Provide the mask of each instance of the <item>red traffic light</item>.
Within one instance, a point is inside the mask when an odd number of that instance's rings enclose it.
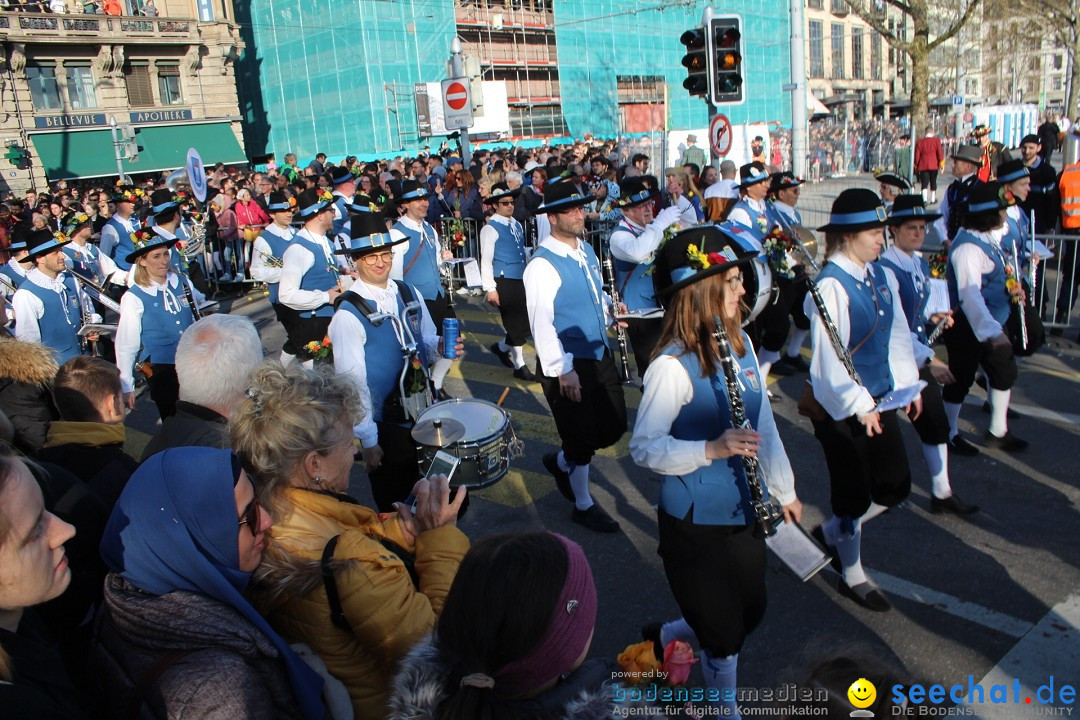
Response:
[[[719,27],[715,39],[716,43],[716,47],[721,48],[733,47],[737,45],[741,38],[741,33],[736,27],[726,27],[721,32]]]
[[[700,28],[694,28],[683,33],[679,41],[690,50],[705,48],[707,39],[704,30]]]

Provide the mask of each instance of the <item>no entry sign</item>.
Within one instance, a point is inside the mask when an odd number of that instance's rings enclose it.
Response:
[[[468,82],[463,79],[448,79],[443,81],[441,85],[442,89],[444,117],[444,124],[448,130],[461,129],[471,127],[473,123],[472,107]]]
[[[712,150],[717,156],[722,157],[726,156],[730,150],[732,145],[732,129],[730,121],[723,115],[715,115],[710,122],[710,142]]]

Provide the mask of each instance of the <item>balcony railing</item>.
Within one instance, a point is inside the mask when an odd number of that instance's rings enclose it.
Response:
[[[68,14],[46,14],[15,12],[0,13],[0,31],[5,31],[9,41],[24,33],[36,40],[44,38],[87,37],[104,40],[144,38],[158,38],[162,39],[196,37],[198,20],[187,18],[161,18]]]

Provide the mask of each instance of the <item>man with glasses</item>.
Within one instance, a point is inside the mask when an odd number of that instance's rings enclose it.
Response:
[[[380,511],[392,512],[395,504],[407,498],[420,473],[416,446],[411,436],[413,422],[405,412],[399,392],[399,382],[406,365],[404,348],[409,339],[402,336],[404,325],[414,333],[421,362],[428,365],[441,354],[441,341],[425,304],[417,303],[411,311],[405,307],[420,296],[419,289],[399,280],[390,283],[395,254],[392,248],[405,242],[404,236],[388,234],[380,213],[352,213],[350,220],[350,240],[346,247],[335,250],[336,254],[348,256],[355,269],[357,279],[338,301],[328,332],[334,351],[334,371],[352,378],[360,392],[361,406],[368,409],[353,430],[363,447],[363,455],[375,502]],[[385,313],[400,317],[401,324],[390,321],[371,322],[368,317],[374,313]],[[457,348],[459,354],[464,350],[459,337]]]
[[[279,294],[279,290],[284,254],[296,232],[291,224],[295,211],[296,199],[279,192],[270,192],[266,208],[267,212],[272,221],[255,240],[253,244],[250,272],[253,280],[267,284],[270,301],[278,321],[285,325]],[[289,364],[296,358],[284,348],[281,354],[281,361],[284,366]]]
[[[498,308],[506,334],[504,339],[491,345],[490,349],[504,365],[513,369],[514,377],[531,383],[537,378],[525,363],[524,345],[529,336],[529,324],[524,285],[522,280],[527,262],[524,229],[514,217],[516,199],[520,193],[520,188],[513,190],[504,182],[492,186],[491,195],[483,201],[494,207],[495,213],[480,232],[481,278],[487,301]]]
[[[269,215],[269,205],[271,202],[270,195],[274,188],[274,184],[273,179],[265,175],[261,175],[257,180],[255,184],[257,192],[255,196],[255,202]]]

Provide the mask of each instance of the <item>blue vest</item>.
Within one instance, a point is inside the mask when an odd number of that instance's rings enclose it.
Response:
[[[717,460],[686,475],[665,475],[661,485],[659,506],[670,515],[682,519],[692,507],[694,524],[744,526],[753,523],[754,515],[743,463],[739,457],[733,456],[724,461]],[[666,349],[664,354],[675,355],[689,375],[693,388],[693,396],[690,402],[682,407],[670,430],[671,437],[681,440],[711,440],[733,427],[723,370],[719,368],[717,375],[703,378],[696,354],[680,354],[681,348],[672,346]],[[740,389],[747,415],[755,425],[760,413],[764,388],[752,353],[748,352],[742,357],[735,357],[738,368]],[[763,496],[768,499],[768,490],[763,481]],[[749,349],[750,340],[744,335],[744,341]]]
[[[927,344],[928,338],[926,328],[925,310],[929,300],[930,293],[928,281],[930,274],[928,263],[924,258],[917,256],[912,259],[920,265],[923,275],[923,281],[918,281],[914,274],[909,273],[887,258],[882,258],[879,263],[893,270],[898,282],[899,297],[911,330],[923,344]]]
[[[287,240],[266,228],[259,236],[270,246],[270,254],[279,259],[283,258],[284,254],[291,240]],[[272,305],[279,303],[279,282],[268,283],[269,301]],[[316,255],[316,258],[321,257],[321,252]]]
[[[64,253],[71,261],[73,270],[77,273],[101,285],[100,270],[100,250],[95,246],[88,243],[85,248],[89,251],[90,261],[87,262],[86,255],[74,249],[73,243],[68,243],[61,248]]]
[[[132,267],[126,260],[127,255],[134,251],[134,245],[131,239],[131,233],[116,216],[111,216],[106,223],[105,227],[111,227],[117,232],[118,242],[110,251],[110,256],[119,268],[126,271]],[[138,217],[133,215],[128,219],[135,231],[141,227]]]
[[[75,279],[66,274],[61,277],[67,292],[63,295],[33,282],[25,282],[20,289],[28,291],[37,297],[44,304],[44,314],[38,321],[42,344],[54,350],[58,365],[62,365],[68,360],[81,354],[81,349],[77,332],[82,322]]]
[[[737,209],[741,209],[745,211],[751,220],[750,226],[743,226],[738,223],[741,227],[745,227],[758,242],[762,243],[774,225],[774,221],[769,215],[768,211],[764,212],[760,212],[749,205],[745,198],[742,198],[732,206],[731,212]],[[762,229],[762,223],[764,223],[764,229]]]
[[[990,246],[965,229],[960,231],[951,244],[950,255],[956,248],[966,244],[975,244],[993,263],[992,271],[982,275],[981,293],[987,308],[994,320],[1004,326],[1009,316],[1011,299],[1006,286],[1006,273],[1003,254],[996,249]],[[951,304],[961,308],[955,272],[950,261],[946,266],[946,274]]]
[[[393,323],[389,320],[384,320],[377,326],[370,323],[367,317],[351,302],[346,299],[338,303],[337,312],[348,312],[361,321],[367,334],[364,348],[367,383],[371,399],[371,410],[374,421],[382,421],[385,401],[397,391],[405,360],[404,351],[396,335]],[[401,281],[395,281],[398,285],[397,312],[403,323],[407,323],[418,341],[418,351],[422,363],[427,363],[422,340],[420,311],[405,314],[405,305],[414,300],[411,288]],[[374,304],[370,299],[364,298],[374,309]]]
[[[655,308],[659,306],[651,274],[654,263],[633,263],[613,257],[616,277],[617,289],[620,299],[631,311],[650,308]],[[634,237],[639,237],[643,233],[626,223],[620,223],[615,230],[631,233]]]
[[[1008,260],[1012,259],[1014,245],[1016,248],[1019,264],[1021,268],[1027,264],[1032,252],[1030,245],[1030,221],[1026,215],[1021,214],[1019,222],[1010,216],[1006,217],[1007,232],[1001,242],[1003,253]]]
[[[327,291],[338,286],[338,275],[332,258],[328,261],[326,257],[326,252],[322,246],[296,234],[291,242],[299,244],[312,253],[314,260],[313,264],[301,278],[299,289],[309,291]],[[317,308],[298,311],[301,317],[305,318],[322,317],[332,317],[334,309],[332,304],[327,303]]]
[[[335,195],[333,205],[336,210],[335,219],[333,223],[331,237],[336,238],[338,234],[346,230],[346,223],[348,223],[350,218],[349,211],[347,207],[347,200],[343,196]]]
[[[577,359],[601,360],[608,348],[608,339],[599,263],[590,245],[580,240],[587,258],[588,270],[584,269],[575,258],[557,254],[542,246],[536,250],[536,257],[542,257],[550,263],[560,275],[561,283],[554,300],[554,326],[564,351]],[[599,297],[599,302],[594,296],[593,287]],[[586,278],[586,271],[591,279],[591,284]]]
[[[421,233],[406,226],[399,220],[392,226],[407,238],[407,247],[403,260],[403,268],[409,268],[402,278],[409,284],[415,287],[425,300],[435,300],[444,294],[438,266],[440,251],[435,230],[425,221],[421,222],[427,239],[421,238]],[[416,258],[419,253],[422,257]]]
[[[766,214],[772,225],[777,225],[785,229],[791,225],[803,225],[801,214],[797,209],[794,209],[795,214],[795,218],[793,219],[786,215],[775,203],[770,202],[766,204],[767,210]]]
[[[892,294],[887,282],[884,270],[879,267],[871,274],[872,263],[868,265],[866,279],[861,283],[834,263],[827,263],[818,277],[832,277],[840,283],[848,298],[849,308],[849,339],[847,345],[849,352],[858,345],[858,351],[852,353],[852,360],[864,386],[873,398],[879,398],[892,389],[893,381],[889,364],[889,344],[893,320]]]
[[[509,218],[511,223],[517,226],[518,232],[516,236],[508,224],[500,222],[487,223],[496,230],[497,235],[492,258],[493,275],[497,278],[522,279],[527,259],[524,244],[524,231],[517,219]]]
[[[0,273],[2,273],[9,279],[16,289],[20,288],[26,280],[25,275],[21,275],[11,267],[8,263],[4,263],[0,268]]]
[[[166,310],[162,293],[158,292],[152,295],[140,286],[134,285],[127,290],[134,293],[143,303],[143,314],[142,319],[140,361],[150,360],[154,363],[167,364],[174,364],[176,348],[183,331],[194,322],[193,315],[182,287],[178,285],[176,289],[169,288],[179,303],[179,312],[175,313]],[[180,282],[186,282],[181,277]]]

